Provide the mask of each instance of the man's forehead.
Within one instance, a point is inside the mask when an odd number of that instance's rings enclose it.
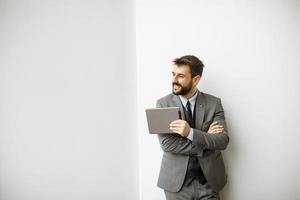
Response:
[[[173,72],[177,73],[186,74],[190,73],[190,70],[188,65],[178,65],[180,66],[176,65],[173,65]]]

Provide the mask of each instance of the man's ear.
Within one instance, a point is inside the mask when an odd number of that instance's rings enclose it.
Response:
[[[194,77],[193,77],[195,85],[197,86],[201,78],[201,77],[202,76],[198,75]]]

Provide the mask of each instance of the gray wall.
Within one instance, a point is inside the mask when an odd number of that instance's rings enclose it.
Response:
[[[37,1],[8,1],[0,0],[0,200],[41,200],[124,199],[133,200],[138,199],[138,144],[135,127],[136,111],[135,73],[134,2],[129,0],[97,1]]]
[[[228,149],[224,152],[229,181],[222,193],[223,200],[265,200],[300,199],[300,172],[300,136],[298,128],[300,117],[300,80],[299,76],[300,56],[300,1],[284,0],[269,1],[265,0],[244,0],[240,1],[228,0],[207,1],[191,0],[184,1],[164,0],[138,0],[136,17],[137,38],[139,121],[140,143],[140,182],[141,200],[164,200],[164,192],[156,186],[162,153],[156,136],[147,134],[146,119],[144,115],[144,109],[148,107],[154,107],[157,99],[171,92],[172,62],[173,58],[187,54],[194,54],[204,61],[205,66],[202,79],[199,85],[201,91],[221,97],[223,102],[231,139]]]

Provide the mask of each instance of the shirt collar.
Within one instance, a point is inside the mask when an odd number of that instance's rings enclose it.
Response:
[[[196,93],[189,99],[186,98],[181,95],[179,95],[180,98],[182,103],[184,106],[185,108],[188,100],[189,100],[190,104],[193,105],[195,104],[198,92],[197,90]]]

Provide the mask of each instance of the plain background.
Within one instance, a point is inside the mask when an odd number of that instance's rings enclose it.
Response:
[[[137,38],[138,79],[140,154],[140,199],[147,200],[164,200],[164,192],[156,186],[162,154],[157,137],[152,135],[147,135],[147,129],[144,108],[154,107],[157,99],[171,93],[171,81],[172,59],[188,54],[196,55],[204,62],[205,66],[202,79],[199,84],[200,91],[216,95],[222,99],[231,139],[228,149],[224,153],[225,160],[229,178],[228,183],[222,193],[223,200],[251,200],[270,199],[274,200],[291,199],[300,199],[300,173],[300,139],[298,127],[300,116],[299,112],[300,104],[300,81],[299,77],[300,57],[300,1],[288,1],[284,0],[276,1],[259,0],[249,1],[221,1],[175,1],[171,0],[165,1],[141,0],[137,2],[136,16]]]
[[[84,1],[80,0],[34,1],[6,1],[0,0],[0,200],[59,200],[138,199],[138,144],[136,122],[136,88],[134,14],[134,4],[131,0]]]
[[[171,92],[171,81],[172,59],[187,54],[194,54],[204,61],[205,67],[199,89],[222,98],[231,139],[228,149],[224,153],[229,181],[222,193],[223,199],[231,200],[274,199],[299,199],[300,172],[300,138],[298,130],[300,100],[299,91],[299,64],[300,6],[299,1],[286,0],[198,1],[118,0],[84,1],[80,0],[42,1],[0,0],[0,200],[45,200],[120,199],[137,200],[164,199],[163,191],[156,186],[162,153],[156,136],[148,134],[144,108],[155,107],[155,101]]]

